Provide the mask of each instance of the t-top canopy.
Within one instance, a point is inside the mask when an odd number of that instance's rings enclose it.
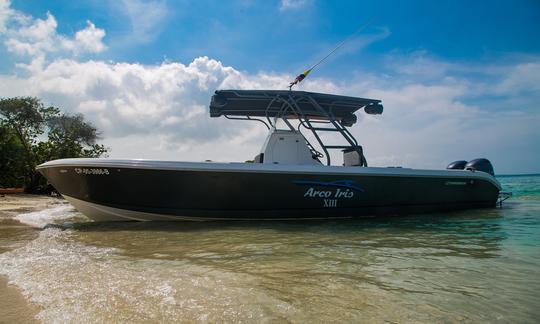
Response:
[[[309,119],[338,120],[346,126],[352,126],[356,121],[355,111],[363,108],[367,114],[382,114],[383,108],[380,100],[369,99],[311,92],[282,90],[217,90],[212,97],[210,105],[210,117],[233,116],[295,118]]]

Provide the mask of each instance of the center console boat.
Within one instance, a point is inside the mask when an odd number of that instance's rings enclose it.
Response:
[[[267,128],[269,133],[261,150],[252,161],[240,163],[188,162],[104,159],[63,159],[46,162],[37,168],[60,193],[79,211],[95,221],[158,220],[284,220],[352,218],[496,207],[502,187],[495,178],[492,165],[488,160],[456,161],[443,170],[421,170],[397,167],[369,167],[362,148],[349,130],[358,121],[355,113],[362,110],[368,114],[382,114],[383,108],[380,100],[298,91],[260,90],[221,90],[214,93],[210,105],[210,116],[259,122]],[[344,161],[340,166],[331,165],[332,151],[340,150]],[[341,144],[325,144],[322,134],[333,134],[332,139],[341,138]]]

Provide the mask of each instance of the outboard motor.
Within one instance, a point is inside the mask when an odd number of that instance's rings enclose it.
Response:
[[[478,158],[480,159],[475,159],[468,162],[465,166],[465,170],[480,171],[488,173],[494,176],[494,171],[493,167],[491,163],[488,159],[482,158]]]
[[[457,161],[455,161],[449,164],[446,168],[447,169],[461,170],[465,169],[465,167],[467,163],[467,161],[461,160]]]

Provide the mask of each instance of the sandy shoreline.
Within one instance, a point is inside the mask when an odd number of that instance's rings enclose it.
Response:
[[[59,199],[47,196],[38,195],[22,194],[11,194],[9,195],[0,195],[0,212],[17,213],[21,213],[35,211],[43,209],[52,207],[58,203]]]
[[[8,252],[18,245],[23,244],[25,241],[30,240],[36,235],[36,230],[12,218],[18,214],[31,212],[53,207],[57,205],[60,201],[58,199],[45,196],[20,194],[0,196],[0,233],[3,233],[1,241],[0,253]],[[39,306],[28,301],[17,286],[9,284],[9,278],[5,276],[0,275],[0,323],[36,323],[40,322],[34,317],[40,312]],[[18,241],[14,246],[11,241]]]
[[[35,317],[39,311],[39,307],[27,301],[24,297],[21,292],[16,286],[8,284],[8,279],[4,276],[0,276],[0,323],[40,323]]]

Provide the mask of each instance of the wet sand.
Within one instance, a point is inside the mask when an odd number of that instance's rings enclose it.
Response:
[[[0,323],[40,323],[35,318],[39,310],[37,306],[28,302],[24,297],[19,289],[12,285],[8,285],[8,279],[4,276],[0,276]]]
[[[13,194],[9,195],[0,195],[0,212],[9,213],[18,213],[34,211],[53,206],[58,203],[59,199],[51,197],[38,195],[20,194]]]
[[[37,230],[12,219],[12,215],[16,214],[35,211],[51,207],[58,204],[59,199],[44,196],[20,194],[13,195],[4,195],[0,196],[0,254],[14,249],[30,240],[34,239],[37,235]],[[35,317],[40,310],[38,306],[28,301],[23,295],[20,289],[14,285],[9,284],[7,276],[0,276],[0,323],[40,323]]]

